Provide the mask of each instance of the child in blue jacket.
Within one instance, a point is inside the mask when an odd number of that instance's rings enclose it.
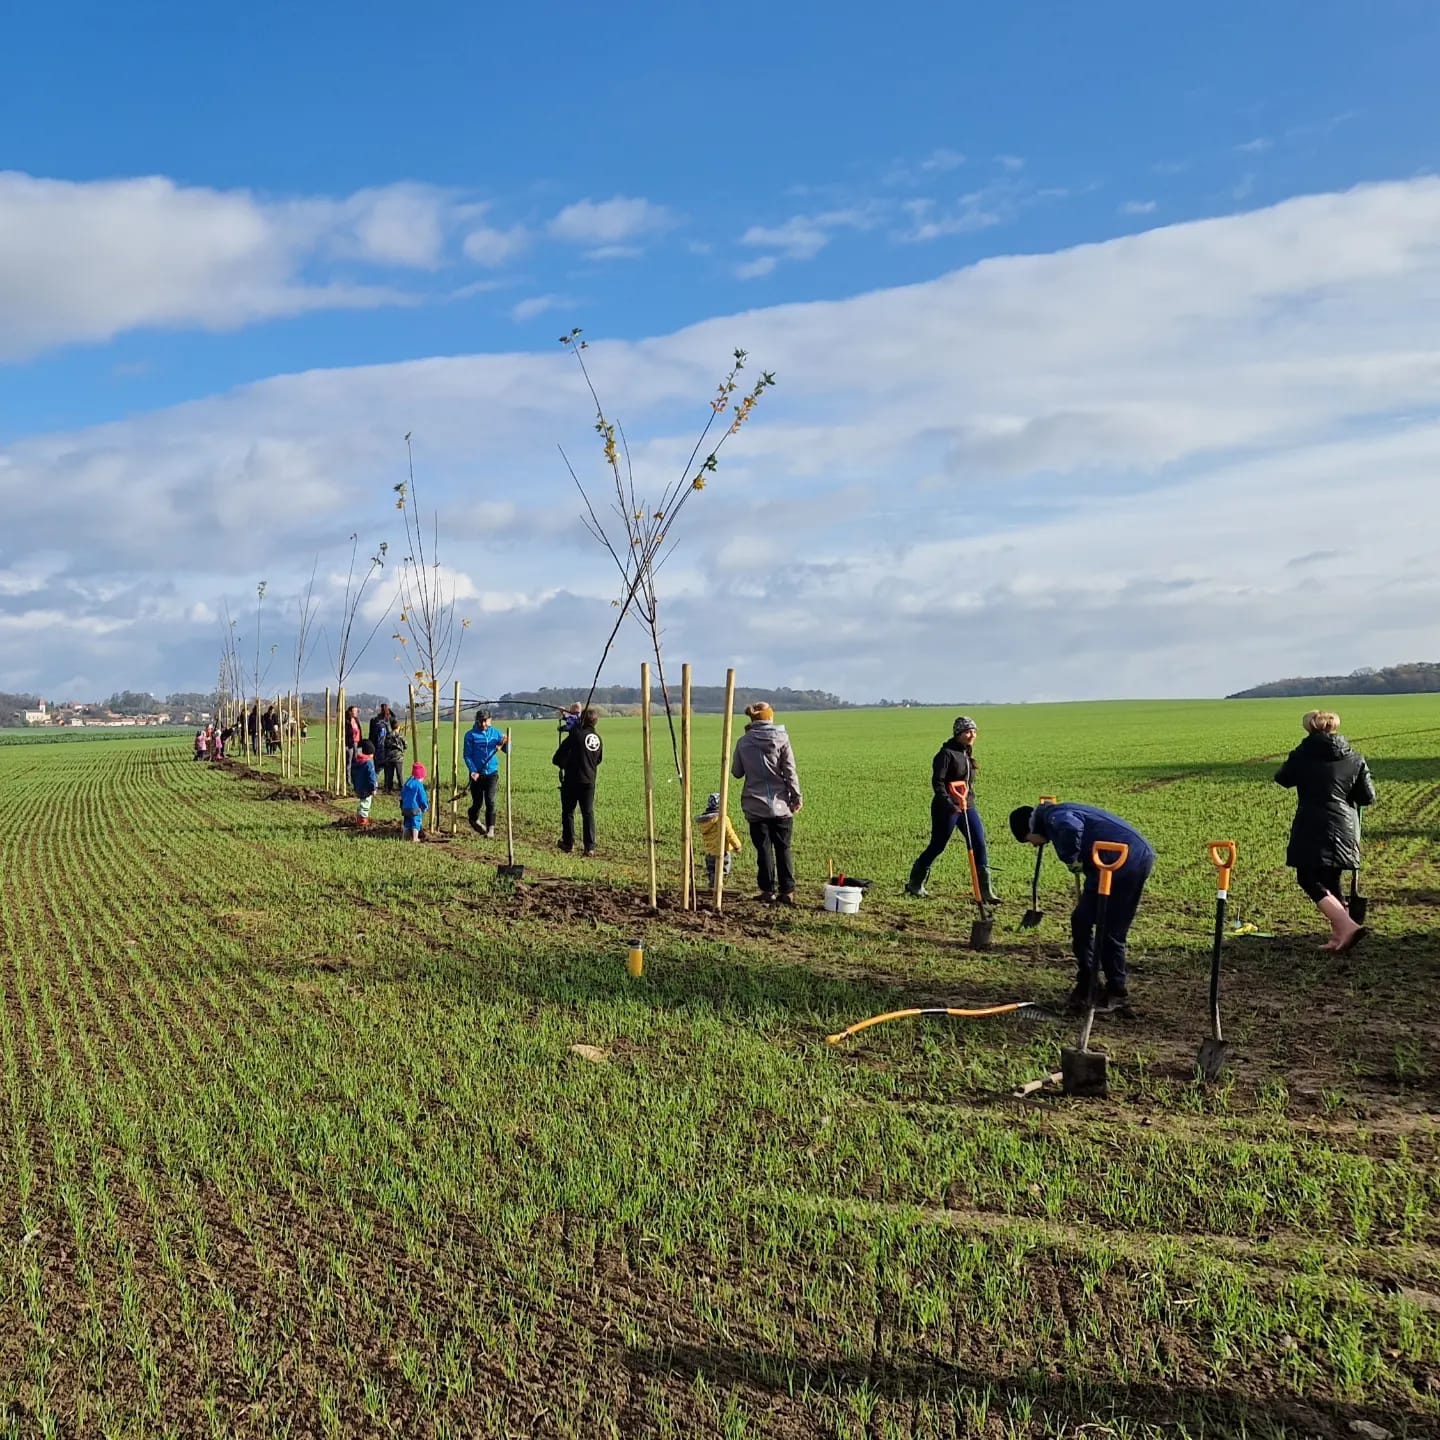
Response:
[[[374,760],[374,748],[370,740],[364,740],[359,746],[350,768],[350,783],[358,802],[357,807],[357,825],[365,829],[371,825],[370,814],[374,795],[378,787],[377,775]]]
[[[409,841],[420,842],[424,816],[429,807],[429,802],[425,782],[427,774],[426,767],[417,761],[412,767],[411,776],[402,787],[400,798],[404,836]]]

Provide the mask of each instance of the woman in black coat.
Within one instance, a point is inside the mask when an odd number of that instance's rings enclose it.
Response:
[[[1339,731],[1339,716],[1329,711],[1310,711],[1303,717],[1306,738],[1292,750],[1275,777],[1276,783],[1297,791],[1297,807],[1286,856],[1299,884],[1331,926],[1331,939],[1321,949],[1337,953],[1349,952],[1368,932],[1350,917],[1341,896],[1341,872],[1360,866],[1358,807],[1375,804],[1376,793],[1365,759],[1351,748]]]

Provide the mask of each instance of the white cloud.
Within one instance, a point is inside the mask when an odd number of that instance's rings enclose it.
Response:
[[[1025,158],[1011,154],[999,154],[994,157],[995,163],[1005,170],[1016,173],[1025,167]]]
[[[512,306],[510,313],[511,319],[517,322],[523,322],[537,317],[548,312],[571,305],[572,301],[561,295],[546,294],[527,298]]]
[[[1119,207],[1119,212],[1124,215],[1135,216],[1152,214],[1157,208],[1157,202],[1153,200],[1128,200]]]
[[[138,327],[230,329],[259,320],[323,309],[369,307],[404,302],[406,296],[379,284],[312,277],[308,268],[336,258],[391,268],[432,268],[440,259],[448,198],[436,189],[407,184],[358,192],[346,199],[267,200],[246,191],[185,187],[163,177],[84,182],[41,179],[14,172],[0,173],[0,360],[22,358],[62,344],[104,340]]]
[[[482,225],[470,231],[465,237],[462,248],[467,258],[480,265],[497,268],[503,266],[527,249],[532,238],[524,226],[499,228]]]
[[[741,236],[740,244],[779,251],[791,260],[809,260],[827,246],[836,230],[869,230],[878,222],[876,207],[849,207],[808,215],[796,215],[776,226],[751,225]]]
[[[778,261],[775,255],[762,255],[751,261],[741,263],[735,267],[735,273],[738,278],[745,280],[765,277],[773,273],[777,266]]]
[[[1239,153],[1252,154],[1262,153],[1272,148],[1273,141],[1265,137],[1258,137],[1236,145],[1234,149]]]
[[[1252,680],[1426,655],[1440,591],[1429,538],[1440,523],[1437,325],[1440,321],[1440,180],[1423,179],[1297,199],[1258,212],[1166,227],[1053,254],[998,257],[916,286],[708,320],[671,336],[594,344],[587,357],[609,409],[624,422],[643,494],[680,469],[722,362],[737,344],[780,377],[697,505],[664,589],[669,646],[713,676],[730,662],[770,684],[805,677],[856,698],[897,693],[960,699],[1221,692]],[[194,607],[249,595],[259,574],[271,578],[277,618],[316,554],[340,555],[351,530],[396,539],[388,488],[404,469],[403,433],[415,429],[419,477],[445,518],[445,561],[507,620],[486,633],[483,670],[500,684],[563,682],[587,671],[611,619],[612,568],[579,528],[574,490],[553,450],[559,440],[584,474],[604,477],[590,427],[593,408],[572,360],[557,352],[467,356],[290,376],[89,431],[16,440],[0,450],[0,499],[12,552],[36,557],[0,586],[0,664],[14,687],[46,691],[81,676],[100,695],[136,677],[188,689],[213,675],[218,632]],[[959,621],[967,634],[964,696],[943,662]],[[615,673],[639,658],[639,633],[624,640]],[[395,677],[387,650],[364,681]],[[284,507],[256,507],[256,493],[284,493]],[[1317,575],[1324,587],[1325,624],[1315,624]]]
[[[642,198],[617,196],[604,201],[583,200],[567,206],[551,219],[547,228],[552,237],[561,241],[594,247],[621,244],[668,230],[678,223],[673,213],[666,207]]]
[[[334,249],[344,256],[385,265],[432,269],[440,263],[446,236],[449,197],[434,188],[412,183],[402,183],[383,188],[363,190],[333,206],[324,201],[309,201],[301,208],[313,210],[321,223],[332,219],[336,226]]]

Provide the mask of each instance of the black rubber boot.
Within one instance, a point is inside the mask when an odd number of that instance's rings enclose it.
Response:
[[[978,867],[978,872],[982,901],[987,906],[997,906],[1003,903],[993,891],[991,880],[991,873],[988,867]]]

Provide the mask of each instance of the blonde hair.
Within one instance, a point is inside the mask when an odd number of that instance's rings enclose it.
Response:
[[[1302,721],[1303,727],[1307,733],[1319,733],[1332,734],[1338,731],[1340,723],[1338,714],[1330,711],[1320,710],[1313,710],[1305,713]]]

